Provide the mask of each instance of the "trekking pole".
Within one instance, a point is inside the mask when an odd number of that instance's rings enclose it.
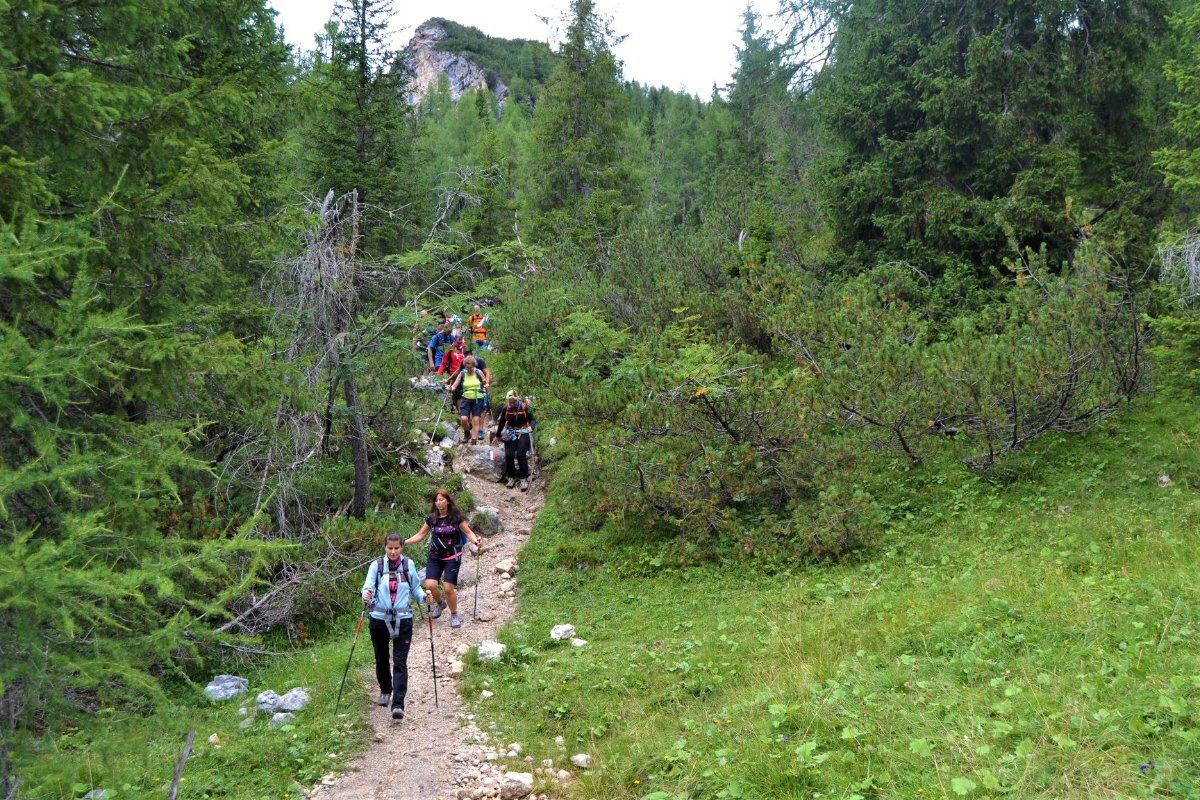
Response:
[[[356,644],[360,634],[367,607],[365,603],[358,619],[353,639],[349,657],[341,681],[335,705],[335,717],[337,716],[349,668],[352,662],[353,654]]]
[[[476,546],[476,577],[474,591],[474,598],[473,621],[479,621],[478,614],[478,599],[479,585],[481,580],[480,563],[481,550],[478,544]]]
[[[432,433],[431,432],[430,444],[432,444],[438,432],[438,426],[440,423],[441,416],[445,409],[445,405],[443,402],[440,406],[439,410]]]
[[[430,606],[427,603],[426,612],[426,617],[428,622],[430,639],[431,661],[433,680],[433,687],[435,703],[435,709],[439,707],[438,702],[436,665],[436,658],[434,650],[433,631],[432,619]]]

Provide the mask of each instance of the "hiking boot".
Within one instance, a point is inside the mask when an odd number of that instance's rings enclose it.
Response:
[[[442,613],[449,605],[444,597],[432,609],[429,616],[433,619],[439,619]]]
[[[399,705],[394,705],[391,710],[391,714],[393,721],[398,721],[403,719],[405,715],[403,707]]]
[[[387,706],[390,701],[390,692],[382,692],[377,700],[377,704],[381,706]]]
[[[512,478],[508,478],[505,484],[507,488],[511,489],[515,487],[516,483],[516,480]]]
[[[527,479],[520,479],[519,485],[520,491],[525,492],[528,490],[529,486]]]
[[[453,612],[451,618],[450,624],[452,628],[460,628],[462,624],[460,616],[458,612]]]

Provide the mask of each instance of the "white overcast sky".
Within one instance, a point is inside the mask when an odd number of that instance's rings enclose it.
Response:
[[[597,0],[598,11],[612,18],[615,33],[627,37],[614,52],[624,63],[624,78],[652,85],[686,90],[707,99],[714,83],[722,87],[729,83],[732,74],[742,13],[748,0]],[[561,19],[569,0],[395,0],[394,47],[399,48],[406,44],[416,26],[430,17],[438,16],[481,29],[486,35],[551,41],[554,31],[539,18]],[[288,41],[303,49],[312,49],[314,38],[329,18],[335,0],[271,0],[270,5],[278,11],[277,22],[283,27]],[[773,14],[779,8],[778,0],[749,0],[749,5],[765,16]]]

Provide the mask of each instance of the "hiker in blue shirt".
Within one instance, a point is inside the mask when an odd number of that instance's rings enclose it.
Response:
[[[431,337],[426,349],[427,361],[427,372],[433,372],[437,370],[441,364],[445,349],[450,345],[453,340],[452,334],[447,326],[443,326]]]
[[[376,676],[380,690],[378,704],[386,706],[390,701],[393,720],[403,719],[408,677],[407,660],[412,638],[413,626],[411,602],[425,603],[425,594],[413,561],[403,555],[403,537],[397,533],[388,533],[385,542],[385,555],[371,563],[361,591],[363,600],[370,608],[369,632],[375,655]],[[391,651],[389,660],[389,642]]]

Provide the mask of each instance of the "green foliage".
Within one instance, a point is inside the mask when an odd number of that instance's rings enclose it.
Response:
[[[1144,102],[1154,70],[1154,45],[1161,33],[1164,4],[1158,0],[1109,3],[1099,7],[1055,0],[1000,5],[988,2],[928,4],[877,0],[853,4],[839,20],[830,70],[820,78],[816,101],[832,144],[822,158],[820,194],[842,263],[855,270],[892,259],[909,263],[935,278],[953,274],[966,291],[994,282],[989,271],[1001,265],[1013,237],[1021,248],[1046,249],[1052,265],[1070,258],[1078,231],[1101,223],[1121,242],[1118,255],[1145,261],[1161,206],[1153,201],[1154,182],[1148,172],[1152,122]]]
[[[1022,481],[1004,486],[988,484],[940,458],[916,472],[879,467],[859,473],[889,512],[881,540],[856,562],[766,575],[767,560],[699,566],[682,550],[579,527],[576,497],[567,482],[556,482],[523,554],[519,617],[499,635],[516,657],[496,665],[472,665],[465,676],[464,695],[475,695],[485,679],[504,705],[479,704],[476,710],[503,741],[521,741],[532,758],[562,758],[553,737],[564,736],[567,753],[590,752],[594,763],[571,788],[571,797],[880,797],[1189,796],[1200,761],[1196,636],[1200,607],[1184,588],[1196,582],[1196,488],[1200,467],[1193,441],[1200,432],[1188,404],[1154,399],[1082,439],[1037,442]],[[547,640],[546,630],[562,621],[562,597],[572,597],[571,621],[590,645],[569,652]],[[565,569],[563,559],[573,548],[590,555]],[[649,549],[654,560],[638,570],[633,553]],[[1160,474],[1171,475],[1174,486],[1156,485]]]
[[[1171,19],[1171,27],[1179,42],[1178,55],[1165,65],[1165,75],[1177,91],[1176,99],[1172,105],[1171,126],[1175,135],[1174,140],[1170,145],[1155,152],[1155,162],[1164,174],[1167,183],[1190,214],[1185,213],[1184,226],[1193,226],[1196,222],[1196,215],[1200,210],[1200,11],[1195,4],[1182,3]]]
[[[585,243],[614,232],[619,221],[638,204],[640,187],[627,156],[629,141],[626,123],[626,99],[619,85],[619,66],[609,46],[611,35],[596,13],[592,0],[573,0],[571,7],[572,18],[558,55],[560,59],[536,108],[532,135],[533,183],[527,188],[529,209],[546,238],[560,234]]]

